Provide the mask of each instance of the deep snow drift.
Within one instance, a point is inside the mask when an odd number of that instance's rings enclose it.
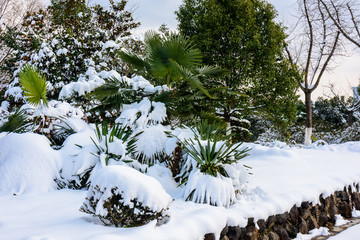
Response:
[[[141,227],[133,228],[118,228],[104,226],[92,217],[79,211],[87,193],[86,191],[65,190],[55,190],[39,192],[31,191],[15,196],[11,193],[13,189],[2,189],[0,196],[0,239],[13,240],[89,240],[104,239],[108,240],[133,239],[172,239],[203,239],[204,233],[215,232],[217,239],[222,229],[226,224],[245,226],[249,217],[258,219],[287,211],[295,204],[299,204],[303,201],[310,201],[316,203],[320,194],[328,195],[337,190],[341,190],[344,186],[359,182],[360,176],[360,142],[350,142],[345,144],[318,146],[314,144],[309,148],[290,148],[280,144],[272,147],[267,147],[255,144],[245,144],[252,148],[249,156],[240,162],[253,168],[239,199],[228,208],[218,207],[190,202],[186,202],[181,199],[182,189],[177,187],[171,176],[170,171],[163,166],[157,164],[147,170],[147,175],[158,180],[167,193],[174,199],[169,208],[170,222],[161,226],[157,226],[155,221]],[[18,156],[26,156],[29,147],[18,144],[15,148]],[[56,151],[47,150],[50,152],[40,153],[45,157],[56,156]],[[40,175],[49,169],[37,169],[33,174]],[[4,156],[0,160],[0,169],[3,168]],[[4,142],[8,136],[0,138]],[[6,141],[7,147],[12,143]],[[40,148],[40,145],[34,144],[36,148]],[[2,148],[0,152],[6,151]],[[0,148],[6,145],[1,144]]]

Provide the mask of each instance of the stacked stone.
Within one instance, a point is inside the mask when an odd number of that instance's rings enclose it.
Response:
[[[269,216],[266,220],[262,219],[258,220],[257,223],[258,229],[256,226],[253,218],[248,218],[248,223],[246,227],[232,226],[226,226],[222,231],[220,235],[220,240],[289,240],[296,237],[298,233],[306,234],[314,228],[325,227],[331,228],[335,223],[335,215],[339,214],[346,218],[352,218],[352,208],[360,210],[360,200],[359,185],[354,183],[354,186],[345,187],[343,191],[338,191],[327,197],[319,196],[320,203],[315,205],[309,202],[304,202],[298,207],[295,205],[286,213]],[[209,233],[204,236],[204,240],[215,240],[215,236],[213,233]]]

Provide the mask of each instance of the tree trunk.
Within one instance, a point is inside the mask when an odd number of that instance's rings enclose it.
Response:
[[[348,114],[348,126],[350,126],[350,128],[353,124],[354,120],[354,115],[353,117],[354,111],[349,111],[347,112]]]
[[[305,127],[306,125],[305,132],[304,145],[308,145],[311,144],[312,140],[311,141],[312,129],[312,111],[311,96],[311,92],[309,91],[305,91],[305,100],[306,116],[306,120]]]
[[[227,135],[231,135],[232,131],[231,130],[231,125],[230,120],[231,122],[231,117],[229,113],[228,109],[224,108],[223,118],[227,125],[226,134]]]

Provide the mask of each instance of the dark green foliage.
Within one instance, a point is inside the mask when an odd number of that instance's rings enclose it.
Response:
[[[57,146],[61,146],[67,138],[68,137],[73,134],[76,133],[75,129],[70,126],[63,118],[59,118],[57,119],[61,122],[53,125],[55,129],[52,134],[52,142]]]
[[[115,120],[124,104],[130,104],[135,102],[139,102],[145,97],[150,97],[155,94],[149,93],[144,91],[134,90],[131,85],[127,84],[126,82],[113,77],[105,79],[105,84],[104,84],[97,88],[92,92],[87,95],[88,99],[95,101],[97,106],[90,110],[94,112],[99,112],[102,114],[101,119],[105,119],[105,112],[111,113],[112,117],[107,117],[107,120],[110,121]]]
[[[206,119],[204,120],[195,122],[193,127],[193,131],[200,140],[207,140],[218,141],[227,140],[231,137],[226,135],[226,124],[223,122],[217,122],[211,123]]]
[[[21,109],[23,110],[18,110],[14,113],[9,116],[8,117],[7,121],[3,123],[0,127],[0,132],[13,132],[20,133],[25,132],[28,127],[32,124],[30,120],[29,121],[29,116],[28,116],[25,111],[27,110]]]
[[[210,96],[199,81],[198,76],[200,71],[196,69],[199,68],[202,62],[202,55],[200,51],[192,45],[191,41],[187,38],[175,33],[171,33],[163,35],[162,36],[152,31],[145,33],[145,58],[132,53],[124,52],[120,52],[121,59],[130,64],[135,69],[138,74],[142,75],[151,80],[156,84],[161,85],[165,84],[170,87],[170,86],[175,87],[183,81],[187,81],[194,87],[202,91],[205,95]]]
[[[208,79],[203,85],[208,89],[224,89],[223,93],[218,94],[224,101],[213,102],[217,108],[223,109],[219,114],[225,121],[230,122],[231,114],[242,113],[250,106],[252,110],[264,111],[266,117],[282,124],[287,124],[294,120],[297,80],[301,75],[282,56],[284,48],[285,34],[280,24],[275,23],[276,12],[271,4],[261,0],[229,0],[225,1],[203,0],[185,0],[176,13],[179,24],[180,33],[190,38],[203,53],[205,64],[214,65],[230,70],[228,74],[220,79]],[[208,91],[213,97],[213,92]],[[244,98],[245,94],[249,98]]]
[[[157,220],[160,221],[164,216],[165,208],[159,212],[152,211],[152,210],[145,206],[135,198],[130,200],[132,206],[125,204],[122,196],[119,192],[116,187],[112,188],[111,191],[112,194],[105,199],[103,199],[103,207],[107,212],[105,216],[97,213],[96,210],[98,207],[100,201],[100,197],[103,196],[105,190],[101,190],[99,186],[95,186],[91,197],[85,199],[87,200],[80,209],[80,211],[87,213],[99,218],[105,225],[114,225],[117,227],[135,227],[144,225],[148,223],[153,220]]]
[[[331,99],[325,99],[320,97],[315,102],[313,111],[313,115],[314,121],[323,121],[328,123],[335,127],[343,126],[346,125],[347,119],[348,119],[348,115],[345,108],[337,97],[335,97]]]

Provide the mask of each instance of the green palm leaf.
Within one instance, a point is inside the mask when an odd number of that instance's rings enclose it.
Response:
[[[20,88],[23,90],[23,94],[30,104],[35,106],[43,104],[47,106],[48,101],[46,96],[47,92],[47,85],[46,81],[45,76],[38,71],[35,67],[29,64],[26,64],[26,65],[22,67],[20,71],[19,76],[20,83],[22,87]]]

